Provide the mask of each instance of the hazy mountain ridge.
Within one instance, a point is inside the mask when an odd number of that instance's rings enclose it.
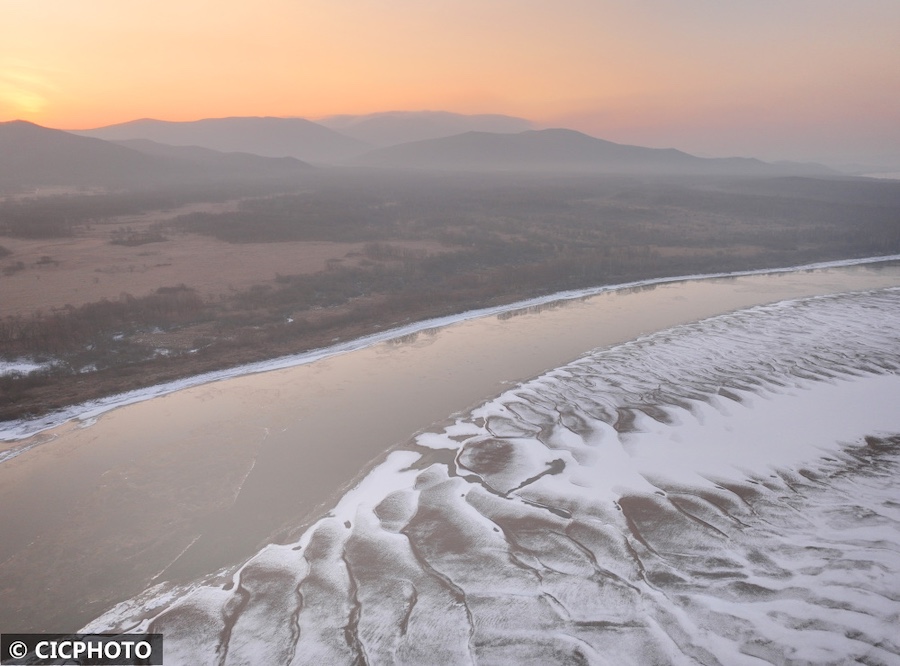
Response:
[[[658,149],[614,143],[568,129],[527,130],[520,132],[473,131],[370,149],[370,145],[308,120],[293,118],[222,118],[181,123],[146,119],[80,132],[66,132],[19,121],[0,124],[0,186],[8,188],[50,185],[124,187],[175,182],[208,182],[218,179],[290,177],[310,166],[291,153],[310,155],[319,163],[388,168],[481,172],[491,171],[553,173],[836,177],[843,175],[817,164],[781,163],[769,164],[753,158],[702,158],[674,149]],[[509,130],[529,121],[505,116],[469,116],[440,112],[414,112],[332,117],[330,123],[380,136],[382,140],[391,132],[395,137],[449,130],[457,126],[484,123]]]
[[[249,168],[262,170],[281,171],[286,169],[307,170],[312,168],[309,164],[293,157],[267,157],[245,152],[224,152],[197,146],[176,146],[161,143],[147,139],[131,139],[110,142],[145,154],[187,161],[198,164],[213,166],[221,166],[225,165],[237,168]]]
[[[311,169],[309,165],[293,158],[275,159],[246,154],[226,154],[207,149],[172,147],[145,141],[116,143],[41,126],[24,121],[0,122],[0,189],[43,186],[59,186],[129,188],[178,183],[290,176]]]
[[[389,112],[364,115],[337,115],[314,122],[303,118],[248,117],[215,118],[184,122],[178,122],[144,119],[92,129],[73,132],[80,135],[115,141],[145,139],[168,145],[195,146],[227,152],[242,152],[271,157],[291,156],[306,161],[325,163],[342,163],[356,158],[374,148],[422,140],[446,137],[473,131],[496,133],[517,133],[533,128],[530,120],[496,114],[467,115],[441,111],[421,111],[417,112]]]
[[[517,133],[533,129],[535,125],[527,119],[499,114],[485,114],[467,115],[442,111],[394,111],[362,115],[337,115],[318,120],[319,124],[377,147],[445,137],[472,131],[499,133]]]
[[[0,187],[51,185],[84,186],[104,185],[119,186],[140,178],[152,178],[161,175],[166,165],[159,158],[101,140],[73,135],[67,132],[43,127],[24,121],[0,122]]]
[[[695,175],[751,175],[832,177],[843,175],[819,164],[788,162],[767,163],[757,159],[741,157],[701,158],[673,148],[661,149],[614,143],[566,128],[534,130],[531,120],[496,114],[467,115],[441,111],[393,112],[360,115],[336,115],[315,122],[300,118],[248,117],[217,118],[183,122],[144,119],[75,133],[115,141],[143,139],[174,146],[193,146],[228,152],[240,152],[272,157],[290,156],[315,163],[463,171],[501,171]]]
[[[371,166],[428,169],[490,171],[549,171],[615,173],[773,175],[805,175],[834,176],[839,174],[824,166],[794,163],[769,164],[753,158],[700,158],[675,149],[659,149],[613,143],[569,129],[544,129],[511,134],[471,132],[449,137],[408,143],[373,150],[360,158],[358,162]]]
[[[159,143],[180,146],[195,146],[225,152],[242,152],[268,157],[291,157],[309,162],[335,162],[357,156],[370,148],[367,144],[305,119],[297,118],[254,117],[229,117],[180,122],[144,119],[93,129],[76,131],[75,134],[108,140],[146,139]]]

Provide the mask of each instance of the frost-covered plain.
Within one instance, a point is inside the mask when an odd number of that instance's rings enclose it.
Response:
[[[165,634],[166,664],[447,663],[602,663],[617,664],[900,663],[900,485],[900,287],[870,292],[812,298],[753,308],[664,331],[593,353],[506,392],[446,427],[393,452],[295,543],[268,546],[232,574],[180,589],[154,588],[93,621],[86,630],[151,630]]]

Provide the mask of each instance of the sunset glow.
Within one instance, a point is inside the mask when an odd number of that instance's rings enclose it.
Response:
[[[70,129],[89,128],[146,117],[173,120],[252,115],[319,117],[393,110],[439,109],[464,113],[501,113],[526,117],[546,126],[565,125],[611,140],[657,146],[672,146],[704,154],[748,154],[765,158],[900,161],[900,58],[896,58],[896,36],[900,30],[900,4],[891,0],[717,3],[710,0],[619,2],[568,0],[552,4],[533,0],[326,1],[264,0],[255,4],[236,0],[82,0],[75,2],[4,0],[0,33],[0,120],[25,119],[47,126]]]

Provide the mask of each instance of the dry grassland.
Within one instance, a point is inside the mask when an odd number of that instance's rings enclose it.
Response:
[[[236,210],[238,201],[216,204],[194,204],[167,211],[117,217],[79,229],[75,237],[43,239],[0,237],[0,244],[13,252],[0,261],[0,313],[4,315],[26,315],[108,299],[118,299],[123,292],[138,297],[152,293],[160,287],[184,284],[205,297],[217,297],[262,284],[273,284],[277,274],[288,275],[312,274],[323,270],[330,265],[353,266],[358,264],[364,243],[314,241],[234,244],[198,234],[164,231],[168,240],[132,246],[111,244],[112,234],[118,230],[144,231],[182,214],[197,212],[221,213]],[[398,241],[391,245],[435,253],[441,250],[440,244],[430,241]],[[20,261],[25,269],[12,269]]]

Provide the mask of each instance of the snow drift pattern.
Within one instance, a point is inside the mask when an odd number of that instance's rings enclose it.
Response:
[[[900,288],[867,293],[821,297],[750,309],[665,331],[589,355],[507,392],[440,431],[421,434],[405,448],[392,453],[294,544],[268,546],[228,577],[180,589],[155,588],[89,624],[87,630],[145,630],[165,633],[166,664],[470,663],[749,664],[761,663],[898,663],[900,659],[900,491],[895,481],[900,470]]]

